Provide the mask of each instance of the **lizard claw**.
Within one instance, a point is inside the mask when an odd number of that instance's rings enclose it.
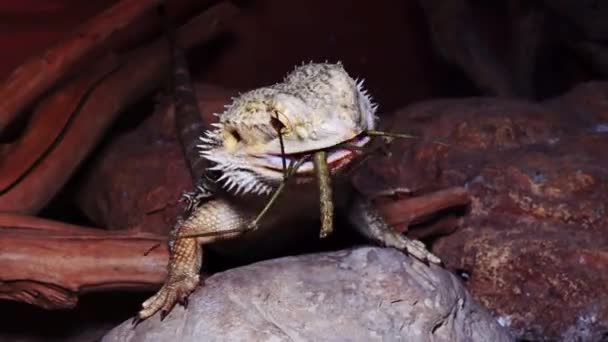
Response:
[[[186,205],[185,212],[191,212],[195,208],[199,206],[204,199],[209,197],[212,195],[211,192],[201,185],[197,185],[194,190],[195,191],[187,192],[183,193],[179,201],[184,203],[185,201]]]
[[[199,275],[194,276],[171,277],[157,293],[142,304],[142,309],[138,314],[138,318],[141,320],[148,318],[160,311],[160,317],[162,321],[172,310],[176,303],[185,303],[184,308],[189,303],[187,298],[199,283]]]
[[[143,321],[139,316],[135,316],[132,320],[131,323],[133,327],[135,327],[140,323]]]

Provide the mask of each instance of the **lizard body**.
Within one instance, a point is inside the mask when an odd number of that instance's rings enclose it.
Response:
[[[313,63],[297,67],[280,83],[250,91],[239,96],[218,116],[219,121],[201,137],[200,153],[211,165],[208,170],[219,175],[215,180],[215,193],[193,206],[189,216],[178,222],[173,232],[167,280],[159,291],[143,303],[137,318],[144,319],[161,310],[161,319],[177,302],[186,303],[189,295],[200,282],[199,274],[203,258],[203,247],[223,246],[237,253],[246,253],[244,249],[231,241],[250,241],[247,248],[256,248],[256,236],[275,236],[289,234],[294,222],[319,215],[319,189],[315,186],[312,153],[322,150],[326,153],[329,172],[336,175],[347,169],[358,155],[357,151],[343,147],[345,142],[362,148],[370,139],[364,132],[374,129],[376,124],[375,107],[360,83],[349,76],[341,64]],[[380,244],[401,249],[424,261],[439,263],[439,259],[429,252],[421,242],[409,239],[389,227],[369,202],[355,195],[347,180],[338,178],[335,185],[336,208],[348,213],[351,222],[363,235]],[[268,196],[284,181],[283,157],[291,163],[301,158],[309,158],[294,172],[294,181],[287,185],[283,197],[253,229],[246,229],[268,200]]]

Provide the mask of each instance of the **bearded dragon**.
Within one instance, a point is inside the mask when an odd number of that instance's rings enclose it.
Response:
[[[289,234],[290,224],[319,214],[319,188],[314,185],[315,177],[312,153],[325,150],[329,172],[334,176],[339,175],[359,157],[358,150],[347,148],[347,144],[363,148],[372,140],[367,133],[375,128],[377,123],[376,106],[363,88],[363,83],[349,76],[342,64],[311,63],[297,67],[279,83],[246,92],[235,98],[218,116],[218,121],[200,137],[200,156],[209,163],[208,172],[215,175],[215,192],[192,206],[189,216],[178,222],[172,234],[167,278],[159,291],[143,303],[136,319],[145,319],[160,311],[161,319],[178,303],[186,304],[188,296],[200,283],[199,273],[203,260],[203,247],[211,248],[229,240],[249,240],[261,234]],[[425,262],[440,263],[439,259],[427,250],[420,241],[410,239],[389,227],[370,203],[354,192],[346,180],[335,183],[336,208],[346,212],[354,227],[369,239],[379,244],[400,249]],[[282,199],[253,227],[251,223],[266,204],[271,193],[285,181],[284,170],[285,162],[293,165],[297,160],[302,163],[294,172],[293,181],[286,186]]]

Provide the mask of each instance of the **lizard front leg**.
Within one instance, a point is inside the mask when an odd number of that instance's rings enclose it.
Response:
[[[198,286],[200,278],[199,274],[202,263],[203,253],[202,245],[208,244],[218,240],[233,238],[240,235],[247,230],[254,215],[243,214],[245,213],[229,201],[222,199],[216,199],[205,203],[195,208],[191,215],[184,221],[177,224],[172,238],[168,268],[168,273],[165,283],[157,293],[142,304],[142,309],[138,314],[137,319],[142,320],[154,315],[157,311],[161,311],[161,320],[172,309],[177,302],[186,303],[189,295]]]
[[[357,196],[349,211],[349,219],[354,226],[365,236],[375,242],[385,246],[403,250],[414,257],[424,262],[428,262],[440,264],[441,260],[436,256],[426,249],[425,245],[421,241],[409,239],[405,236],[388,225],[370,201],[360,196]]]

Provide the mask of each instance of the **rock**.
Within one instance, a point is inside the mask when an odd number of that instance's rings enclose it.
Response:
[[[437,238],[431,249],[453,270],[458,270],[467,280],[466,285],[474,297],[501,317],[501,322],[511,327],[519,338],[533,340],[597,340],[608,337],[608,191],[608,100],[608,82],[594,82],[579,86],[561,97],[542,103],[486,98],[455,100],[436,100],[409,107],[397,114],[393,130],[420,135],[422,141],[395,141],[388,150],[387,155],[374,158],[354,178],[356,186],[365,193],[372,193],[376,190],[396,187],[408,189],[416,196],[455,186],[467,187],[472,203],[467,214],[460,217],[460,229],[450,235]],[[430,139],[441,139],[449,143],[449,147],[432,143]]]
[[[134,327],[127,321],[109,332],[102,341],[106,342],[129,341],[295,341],[336,341],[394,341],[398,340],[435,341],[511,341],[509,333],[479,305],[471,298],[456,276],[437,266],[428,266],[394,249],[363,247],[350,250],[282,258],[257,263],[213,275],[191,295],[187,309],[177,306],[161,323],[158,314]]]

